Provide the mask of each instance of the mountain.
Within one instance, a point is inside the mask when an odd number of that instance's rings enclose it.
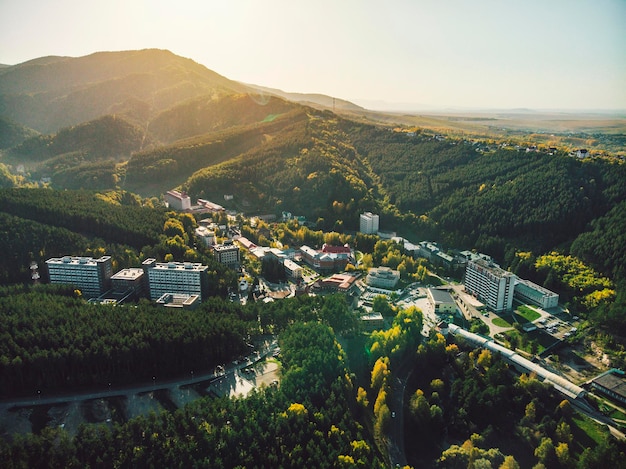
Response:
[[[21,125],[6,118],[0,116],[0,150],[13,147],[20,144],[29,138],[36,136],[37,132]]]
[[[233,195],[232,207],[247,213],[288,211],[306,216],[325,229],[357,229],[358,211],[375,210],[381,214],[381,224],[408,236],[446,240],[450,245],[480,249],[501,259],[518,247],[540,253],[558,246],[569,246],[592,222],[626,199],[624,164],[602,160],[576,161],[563,154],[529,153],[493,147],[486,153],[460,139],[435,139],[426,132],[395,132],[372,125],[372,120],[385,119],[389,127],[402,118],[411,123],[415,117],[368,112],[351,103],[319,95],[286,93],[275,89],[236,83],[198,64],[162,50],[95,53],[81,58],[45,57],[0,70],[0,115],[16,135],[23,126],[45,133],[20,142],[2,152],[0,161],[9,167],[22,164],[25,175],[33,180],[48,176],[56,189],[123,189],[151,198],[174,186],[184,189],[194,198],[220,199],[225,194]],[[436,128],[463,120],[462,125],[492,125],[492,117],[480,116],[426,116]],[[597,248],[586,243],[579,250],[590,253]]]
[[[261,93],[280,97],[284,99],[317,108],[343,111],[365,111],[364,108],[349,101],[321,94],[285,92],[281,90],[257,85],[247,84],[247,86],[257,90]]]
[[[203,96],[217,97],[249,91],[247,87],[224,77],[191,60],[177,56],[168,51],[149,49],[149,50],[117,52],[99,52],[80,58],[60,57],[44,57],[0,70],[0,115],[43,133],[54,132],[62,128],[88,121],[107,114],[118,114],[143,124],[160,112],[188,99]]]

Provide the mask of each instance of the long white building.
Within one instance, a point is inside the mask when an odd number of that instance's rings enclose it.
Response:
[[[512,309],[514,290],[517,277],[512,273],[504,270],[495,264],[484,259],[469,260],[466,268],[465,281],[465,290],[469,293],[477,298],[496,313],[508,311]]]
[[[142,264],[144,271],[147,276],[148,280],[150,299],[155,301],[167,293],[177,294],[198,295],[201,301],[206,297],[208,285],[208,266],[197,263],[192,263],[188,262],[182,263],[177,262],[157,263],[155,259],[150,258],[145,260]]]
[[[46,261],[50,282],[53,284],[69,284],[73,285],[80,290],[83,296],[88,299],[98,297],[109,289],[112,272],[112,262],[110,256],[103,256],[97,259],[90,257],[65,256],[60,258],[51,258]]]
[[[554,308],[558,306],[559,295],[558,294],[547,289],[528,280],[518,278],[515,287],[514,293],[516,298],[517,298],[524,302],[528,302],[536,305],[544,309]]]

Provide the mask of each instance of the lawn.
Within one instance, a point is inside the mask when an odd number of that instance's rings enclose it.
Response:
[[[539,318],[540,318],[541,314],[535,310],[527,306],[523,305],[520,305],[516,310],[517,314],[522,317],[528,322],[531,322]]]
[[[588,446],[589,441],[592,440],[595,444],[599,444],[607,438],[608,431],[601,425],[579,414],[575,414],[572,419],[572,423],[577,427],[578,431],[573,427],[572,430],[576,441],[581,443],[583,447]]]
[[[493,324],[499,327],[512,327],[512,326],[509,322],[502,318],[499,317],[492,320]]]

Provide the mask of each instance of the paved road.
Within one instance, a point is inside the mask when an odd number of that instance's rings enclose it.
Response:
[[[156,376],[152,382],[115,388],[110,388],[84,393],[75,393],[62,395],[42,396],[30,398],[13,399],[0,401],[0,410],[15,407],[32,407],[42,405],[47,405],[62,404],[72,402],[78,402],[95,399],[108,398],[120,396],[128,396],[151,392],[158,390],[175,388],[192,384],[204,381],[208,381],[224,375],[234,373],[238,370],[249,365],[249,362],[244,362],[236,365],[232,364],[225,366],[224,373],[212,373],[194,374],[190,373],[189,377],[183,378],[177,378],[169,380],[158,380]],[[273,340],[267,343],[255,354],[251,354],[256,361],[272,353],[277,348],[277,341]]]
[[[391,384],[391,398],[389,402],[390,410],[396,414],[391,420],[388,432],[388,442],[387,442],[389,458],[392,467],[398,466],[403,467],[408,464],[405,453],[404,443],[405,439],[404,428],[404,402],[405,388],[408,380],[413,369],[414,361],[410,359],[403,361],[394,375]]]

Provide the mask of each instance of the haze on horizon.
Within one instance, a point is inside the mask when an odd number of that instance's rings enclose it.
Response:
[[[101,1],[60,0],[52,3],[33,0],[7,0],[0,2],[0,63],[12,65],[47,55],[81,56],[100,51],[160,48],[191,59],[230,79],[294,92],[321,93],[352,101],[372,109],[492,109],[519,108],[576,110],[626,110],[626,3],[622,0],[528,0],[522,3],[498,0],[446,0],[395,0],[384,2],[351,0],[306,2],[271,0],[264,2],[249,0],[216,1],[183,0],[174,4],[165,0]]]

